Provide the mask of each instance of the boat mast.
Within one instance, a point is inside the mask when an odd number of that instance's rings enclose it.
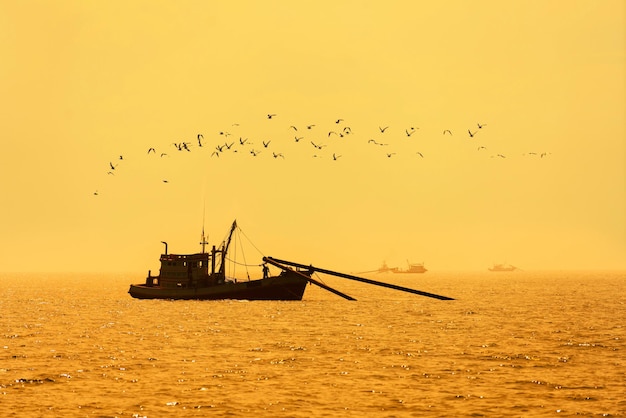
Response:
[[[202,232],[202,236],[200,244],[202,247],[202,252],[204,255],[205,251],[205,247],[208,243],[205,236],[205,208],[203,208],[203,215]]]
[[[204,255],[205,251],[205,247],[208,243],[205,236],[204,225],[203,226],[202,231],[202,235],[200,244],[202,249],[202,252]]]
[[[235,220],[232,225],[227,239],[225,243],[223,243],[223,247],[221,251],[221,256],[220,273],[223,274],[225,273],[225,261],[227,252],[230,245],[232,236],[237,226],[236,221],[237,220]]]

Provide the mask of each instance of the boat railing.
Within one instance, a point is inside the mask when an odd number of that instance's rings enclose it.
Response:
[[[196,260],[208,259],[209,258],[209,254],[205,253],[198,253],[196,254],[162,254],[160,258],[161,261],[171,261],[175,260],[186,259],[191,261]]]

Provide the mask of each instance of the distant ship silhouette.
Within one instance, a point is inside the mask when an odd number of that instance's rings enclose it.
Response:
[[[397,267],[388,267],[385,261],[377,271],[379,273],[385,273],[389,272],[396,273],[424,273],[428,270],[424,267],[424,263],[410,263],[407,259],[408,269],[401,269]]]
[[[506,272],[518,270],[518,268],[512,265],[508,264],[494,264],[491,268],[487,269],[490,271],[495,272]]]

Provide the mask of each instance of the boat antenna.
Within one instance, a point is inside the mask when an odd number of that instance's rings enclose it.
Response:
[[[205,251],[205,247],[208,243],[206,239],[204,230],[204,226],[203,225],[202,231],[202,235],[200,244],[201,244],[202,252],[204,255]]]
[[[202,250],[203,255],[205,252],[205,247],[208,243],[205,236],[205,229],[204,231],[205,223],[205,207],[206,203],[204,201],[203,209],[203,213],[202,232],[201,241],[200,243]]]

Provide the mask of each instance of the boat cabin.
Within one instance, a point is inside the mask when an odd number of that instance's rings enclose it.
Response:
[[[198,253],[196,254],[183,255],[171,254],[163,254],[160,258],[161,266],[159,276],[159,283],[161,287],[195,287],[202,281],[206,281],[208,277],[209,257],[209,253]]]
[[[163,288],[181,288],[209,286],[224,283],[225,279],[224,266],[222,258],[223,250],[217,250],[214,246],[210,253],[205,252],[192,254],[161,254],[160,259],[160,270],[158,276],[152,276],[149,271],[146,281],[146,286],[159,286]],[[219,263],[219,267],[216,271],[216,259]]]

